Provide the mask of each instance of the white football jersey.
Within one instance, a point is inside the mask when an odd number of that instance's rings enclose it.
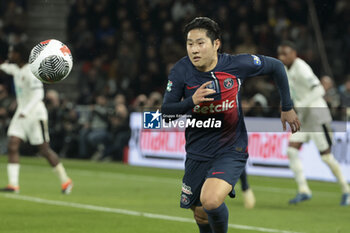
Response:
[[[330,122],[332,120],[328,106],[322,95],[320,94],[310,102],[306,105],[304,100],[308,97],[315,87],[319,88],[323,88],[319,80],[312,70],[310,66],[303,60],[297,57],[289,69],[286,67],[290,89],[291,96],[294,103],[297,107],[297,111],[299,110],[303,116],[301,118],[302,123],[321,123],[321,124]]]
[[[46,120],[48,118],[46,108],[43,102],[43,97],[35,103],[31,102],[36,98],[33,97],[38,95],[38,92],[43,93],[43,86],[42,82],[37,79],[32,73],[28,64],[21,67],[15,64],[10,64],[4,63],[0,65],[0,69],[6,73],[13,76],[15,87],[16,96],[17,104],[16,115],[21,113],[25,113],[24,115],[34,116],[39,119]]]

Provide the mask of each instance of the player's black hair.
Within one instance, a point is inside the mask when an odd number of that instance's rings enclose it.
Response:
[[[207,17],[196,17],[196,18],[192,20],[192,21],[185,25],[184,30],[185,38],[187,38],[187,36],[188,32],[194,29],[206,29],[207,33],[206,33],[209,38],[211,39],[212,43],[214,43],[214,40],[219,39],[221,42],[221,30],[218,24],[213,20]]]
[[[289,47],[295,51],[297,52],[297,47],[295,43],[291,41],[287,40],[285,40],[281,42],[279,46],[284,46]]]
[[[27,62],[29,58],[30,52],[30,51],[24,44],[20,43],[18,44],[16,44],[11,46],[14,52],[16,52],[20,54],[22,62]]]

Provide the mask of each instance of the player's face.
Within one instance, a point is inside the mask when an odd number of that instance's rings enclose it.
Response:
[[[14,55],[13,47],[9,47],[8,52],[8,58],[9,62],[13,63],[14,61],[15,53]]]
[[[213,44],[211,40],[207,35],[205,29],[194,29],[189,31],[187,35],[187,43],[186,41],[188,55],[193,65],[200,71],[206,72],[211,70],[216,67],[217,61],[217,51],[220,46],[220,40],[215,40]]]
[[[282,61],[282,62],[285,66],[290,67],[293,63],[297,56],[296,55],[296,51],[291,48],[287,46],[279,46],[278,49],[278,59]]]
[[[14,50],[12,46],[10,46],[8,50],[8,59],[10,63],[17,63],[19,58],[19,54],[16,52]]]

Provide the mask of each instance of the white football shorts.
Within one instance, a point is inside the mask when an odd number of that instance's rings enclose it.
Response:
[[[314,130],[311,132],[301,130],[300,132],[297,132],[293,134],[289,137],[290,142],[302,142],[300,143],[309,142],[310,140],[314,141],[315,144],[319,151],[322,152],[326,150],[331,147],[333,140],[333,134],[329,124],[321,124],[318,130]]]
[[[49,137],[48,124],[47,120],[43,120],[36,117],[30,116],[30,115],[23,118],[20,118],[18,113],[16,112],[15,116],[12,118],[7,134],[9,136],[14,136],[19,138],[23,140],[24,141],[28,141],[32,145],[40,145],[44,143],[45,142],[49,142]]]

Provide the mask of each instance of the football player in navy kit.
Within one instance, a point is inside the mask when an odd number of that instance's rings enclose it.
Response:
[[[185,173],[183,179],[181,198],[180,204],[182,208],[189,208],[193,210],[195,219],[201,233],[226,233],[228,228],[228,209],[224,202],[227,195],[235,197],[234,187],[245,167],[248,156],[247,149],[247,134],[242,112],[239,93],[241,85],[245,78],[268,74],[272,76],[280,92],[282,109],[281,120],[285,131],[287,121],[293,133],[299,130],[300,124],[296,114],[292,108],[293,106],[290,96],[287,76],[283,65],[279,60],[265,56],[245,54],[236,56],[218,53],[221,44],[220,35],[220,28],[216,22],[206,17],[198,17],[185,26],[187,56],[178,61],[171,70],[162,108],[163,117],[168,121],[167,116],[183,114],[191,117],[191,122],[213,120],[222,124],[209,124],[221,127],[205,127],[200,123],[193,124],[186,128],[185,136],[186,140],[186,152]]]

